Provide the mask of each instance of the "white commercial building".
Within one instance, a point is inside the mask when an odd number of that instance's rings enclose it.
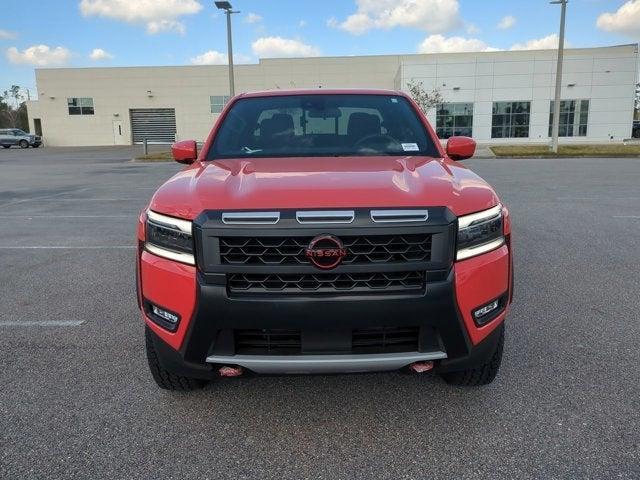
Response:
[[[363,87],[405,90],[409,81],[422,82],[426,90],[438,89],[446,102],[429,112],[429,117],[443,139],[451,135],[470,135],[483,143],[545,143],[549,141],[551,103],[554,97],[556,60],[556,50],[403,55],[328,57],[284,59],[261,59],[258,64],[236,66],[236,92],[271,89]],[[228,97],[228,72],[226,66],[179,66],[161,67],[36,69],[36,77],[39,99],[28,103],[31,130],[42,135],[47,146],[115,145],[138,143],[146,138],[151,142],[170,142],[176,139],[204,140]],[[635,86],[638,79],[638,44],[597,48],[569,49],[565,53],[560,126],[562,140],[580,143],[618,141],[631,137]]]

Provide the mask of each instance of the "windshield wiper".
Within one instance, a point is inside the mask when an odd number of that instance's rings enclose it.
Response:
[[[241,149],[242,152],[246,154],[252,154],[257,153],[262,151],[262,149],[252,149],[246,146],[243,146]]]

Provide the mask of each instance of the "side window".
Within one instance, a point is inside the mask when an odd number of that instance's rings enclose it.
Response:
[[[562,100],[560,110],[559,137],[587,136],[589,109],[589,100]],[[549,128],[549,136],[552,136],[552,132],[554,112],[554,103],[553,99],[550,103]]]
[[[527,101],[521,102],[494,102],[493,106],[492,121],[492,138],[524,138],[529,136],[530,110],[531,103]]]
[[[210,109],[211,113],[217,114],[221,113],[225,105],[229,102],[230,97],[225,95],[226,96],[210,96]]]
[[[94,109],[93,98],[80,98],[80,102],[81,112],[82,115],[93,115],[94,113]]]
[[[69,115],[94,115],[94,107],[93,98],[89,97],[74,97],[67,99],[68,107],[68,111]]]
[[[473,103],[444,103],[438,106],[436,113],[437,134],[440,139],[447,139],[451,137],[460,135],[472,137],[473,128]]]

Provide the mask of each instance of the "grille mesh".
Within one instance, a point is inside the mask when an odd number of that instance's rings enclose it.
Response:
[[[250,330],[235,330],[236,354],[266,354],[276,355],[297,354],[301,353],[301,330],[270,329],[254,329]]]
[[[252,292],[262,292],[266,293],[273,292],[334,292],[338,291],[347,292],[375,291],[382,290],[386,292],[397,290],[402,291],[423,289],[425,285],[425,272],[413,271],[409,272],[384,272],[362,273],[316,274],[228,274],[228,288],[231,293]]]
[[[419,327],[382,327],[368,329],[354,330],[352,336],[352,353],[373,353],[384,352],[388,353],[395,352],[418,351],[419,345]]]
[[[220,251],[222,264],[235,265],[306,265],[311,264],[305,255],[305,250],[314,237],[220,237]],[[340,238],[348,252],[347,256],[343,259],[342,264],[375,264],[421,262],[431,261],[431,234],[410,234],[401,235],[344,236]]]
[[[351,352],[356,354],[412,352],[419,350],[419,327],[379,327],[378,328],[360,329],[353,330],[351,334]],[[298,330],[272,329],[234,330],[236,354],[270,355],[299,355],[303,353],[302,332]]]

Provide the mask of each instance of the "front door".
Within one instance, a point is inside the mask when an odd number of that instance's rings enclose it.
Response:
[[[113,123],[114,145],[126,145],[127,143],[125,138],[123,134],[123,122],[120,120],[114,120]]]
[[[35,135],[42,137],[42,126],[41,119],[39,118],[34,118],[34,125]]]

